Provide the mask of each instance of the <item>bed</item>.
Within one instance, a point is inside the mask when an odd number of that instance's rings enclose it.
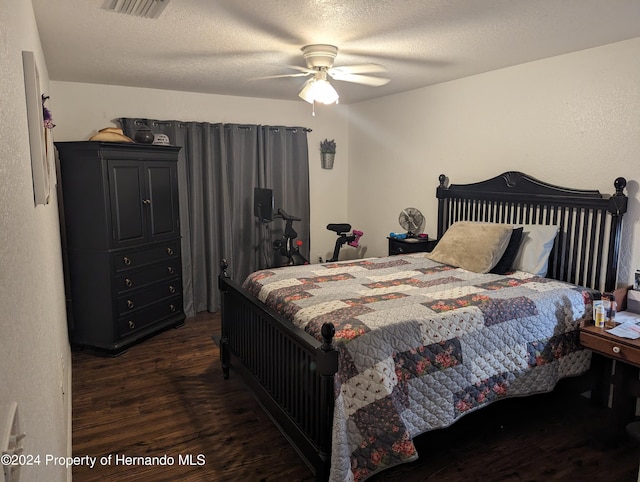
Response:
[[[551,391],[561,379],[587,373],[592,353],[578,345],[579,326],[592,318],[592,299],[615,288],[622,222],[627,205],[624,177],[615,179],[613,195],[552,185],[514,170],[475,184],[449,184],[442,174],[436,191],[438,202],[438,243],[433,252],[267,270],[252,273],[242,284],[231,279],[224,259],[218,285],[222,293],[220,346],[224,378],[228,378],[230,368],[242,376],[266,412],[320,480],[362,480],[389,467],[418,458],[412,439],[422,433],[451,425],[461,417],[498,400]],[[525,255],[522,246],[536,246]]]

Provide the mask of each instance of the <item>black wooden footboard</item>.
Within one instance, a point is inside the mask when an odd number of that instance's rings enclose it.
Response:
[[[333,378],[338,368],[338,352],[332,347],[332,339],[335,332],[333,325],[327,323],[322,327],[323,343],[317,340],[261,303],[227,275],[225,261],[219,279],[219,288],[222,294],[221,309],[222,330],[220,344],[224,377],[228,379],[230,366],[239,373],[253,392],[259,403],[315,474],[317,480],[327,480],[329,473],[331,449],[331,432],[334,403],[334,385]]]

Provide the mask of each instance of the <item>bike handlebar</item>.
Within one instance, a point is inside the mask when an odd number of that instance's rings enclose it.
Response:
[[[303,219],[288,214],[288,213],[281,208],[277,208],[277,213],[275,217],[280,217],[285,220],[296,221],[300,221]]]

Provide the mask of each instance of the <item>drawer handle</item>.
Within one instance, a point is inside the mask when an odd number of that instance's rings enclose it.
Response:
[[[128,323],[128,325],[130,329],[134,329],[135,328],[135,324],[134,322],[130,320]]]
[[[142,204],[149,205],[151,204],[151,200],[149,199],[144,199],[142,202],[144,203]]]
[[[175,294],[176,290],[174,286],[170,285],[169,288],[169,292],[173,294],[174,292]]]
[[[174,250],[170,247],[167,248],[167,253],[168,255],[172,255],[174,254]]]
[[[125,280],[125,284],[128,288],[129,287],[133,286],[133,281],[131,279],[127,278]]]
[[[128,266],[131,265],[131,261],[128,257],[124,257],[123,260],[124,264]]]
[[[170,310],[171,312],[175,312],[176,310],[176,306],[172,304],[170,306]]]
[[[616,346],[615,345],[612,349],[612,350],[615,354],[619,354],[621,351],[620,347]]]
[[[127,304],[128,308],[132,309],[134,306],[134,302],[131,300],[127,300]]]
[[[168,273],[173,274],[174,272],[174,268],[170,266],[167,269]]]

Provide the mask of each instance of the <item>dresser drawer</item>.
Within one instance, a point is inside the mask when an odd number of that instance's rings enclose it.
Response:
[[[640,350],[636,347],[628,343],[623,338],[615,339],[606,338],[594,333],[582,330],[580,333],[580,344],[610,358],[622,361],[633,365],[640,366]]]
[[[178,240],[168,243],[163,243],[142,249],[121,251],[113,254],[114,265],[116,272],[137,268],[165,260],[175,259],[179,259],[180,255],[180,241]]]
[[[133,291],[117,298],[117,308],[120,315],[139,309],[163,299],[175,296],[182,293],[181,278],[175,278],[156,283],[140,290]]]
[[[133,311],[127,315],[121,316],[118,321],[118,334],[120,338],[128,336],[140,329],[153,324],[171,316],[181,313],[183,309],[182,305],[183,303],[182,296],[180,295],[175,297],[166,299],[142,309]]]
[[[159,281],[165,278],[172,278],[181,275],[181,264],[178,259],[173,258],[137,271],[128,271],[116,277],[116,290],[119,294],[126,291],[140,288]]]

